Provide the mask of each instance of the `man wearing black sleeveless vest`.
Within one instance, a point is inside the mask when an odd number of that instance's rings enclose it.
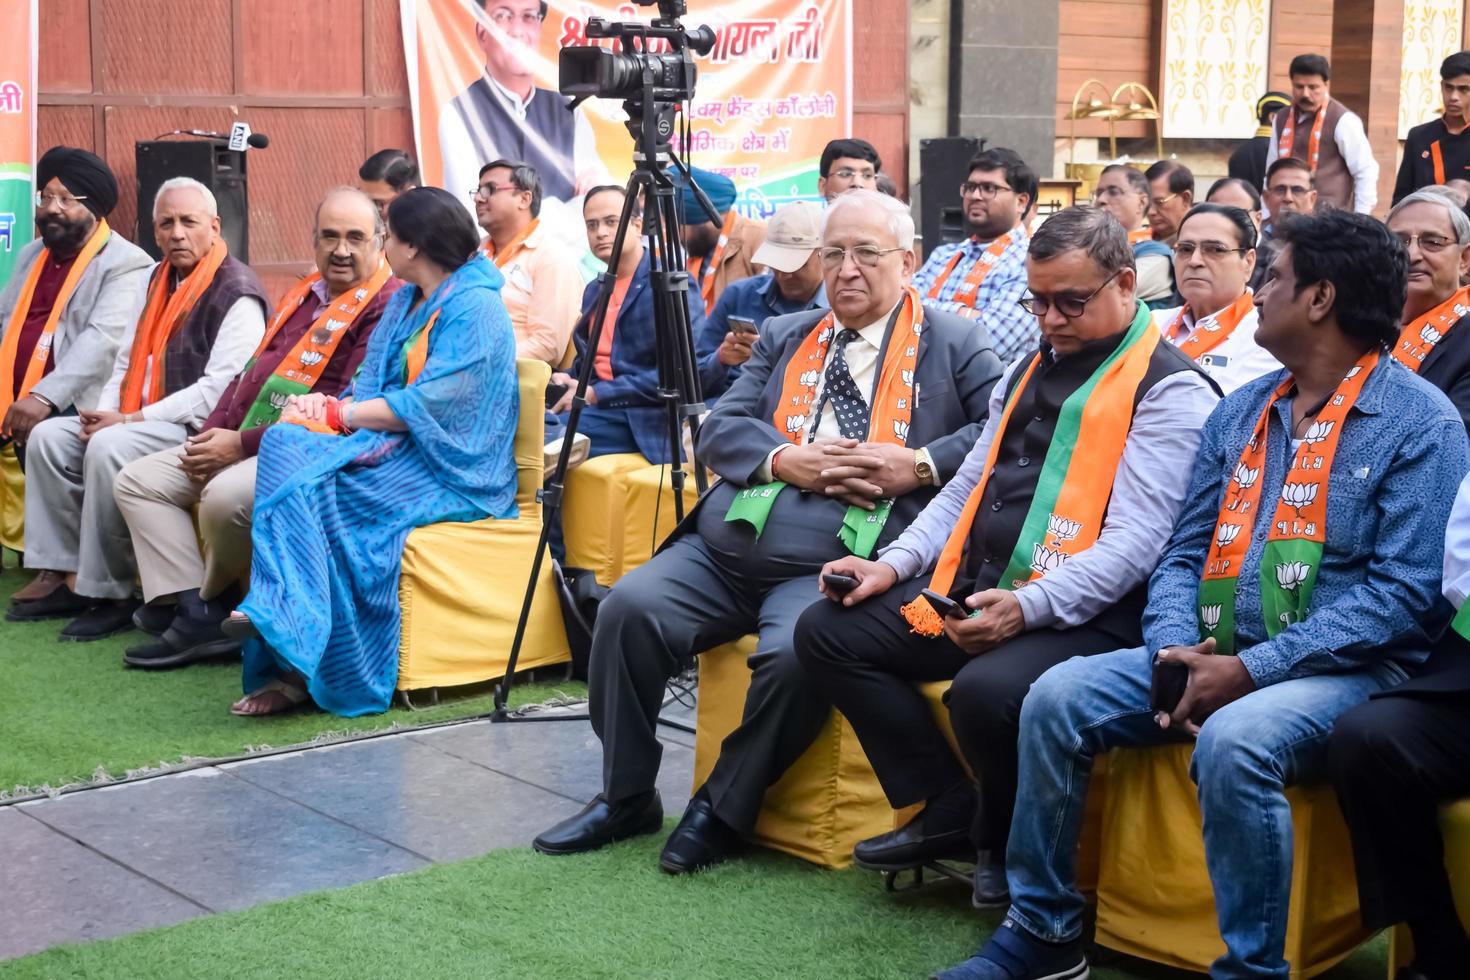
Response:
[[[1017,780],[1016,746],[1021,702],[1032,682],[1056,662],[1139,643],[1145,583],[1183,501],[1201,425],[1220,397],[1213,384],[1190,359],[1143,322],[1149,312],[1136,296],[1133,254],[1122,225],[1100,208],[1082,205],[1051,216],[1032,239],[1027,260],[1028,305],[1041,327],[1041,348],[1015,361],[993,391],[987,425],[956,476],[877,561],[841,557],[823,570],[860,579],[856,590],[810,607],[796,625],[797,656],[817,685],[851,722],[895,810],[925,802],[925,810],[905,827],[858,844],[854,855],[860,865],[883,870],[908,868],[938,858],[976,859],[976,903],[995,906],[1005,900],[1004,854]],[[978,816],[976,790],[951,750],[915,683],[952,679],[946,701],[964,758],[981,783]],[[928,587],[962,606],[941,620],[919,594]]]
[[[655,786],[661,751],[655,728],[666,680],[699,653],[752,632],[760,633],[741,725],[722,742],[720,757],[661,854],[660,867],[673,874],[722,862],[739,836],[753,830],[763,795],[821,731],[831,707],[797,664],[791,635],[800,612],[820,598],[816,576],[824,564],[849,551],[865,554],[893,540],[949,479],[979,435],[1000,367],[983,327],[925,306],[908,282],[915,267],[913,220],[905,204],[874,191],[854,188],[837,198],[826,211],[820,254],[831,308],[768,319],[743,370],[700,430],[699,458],[723,479],[700,502],[660,554],[619,581],[598,611],[590,662],[590,714],[604,748],[604,790],[582,811],[543,833],[532,845],[547,854],[571,854],[660,829],[663,810]]]

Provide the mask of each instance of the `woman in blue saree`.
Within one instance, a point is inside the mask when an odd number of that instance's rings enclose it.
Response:
[[[226,632],[251,638],[244,646],[244,697],[231,706],[234,714],[256,716],[288,710],[309,700],[337,715],[354,716],[386,710],[396,685],[400,628],[398,588],[402,549],[409,533],[420,525],[516,516],[516,470],[513,447],[518,411],[514,332],[500,296],[501,275],[477,250],[478,236],[464,205],[440,188],[416,188],[395,199],[388,209],[386,255],[396,274],[409,284],[390,300],[348,395],[339,401],[316,393],[292,398],[279,425],[271,427],[261,443],[252,534],[253,553],[249,596],[225,625]]]

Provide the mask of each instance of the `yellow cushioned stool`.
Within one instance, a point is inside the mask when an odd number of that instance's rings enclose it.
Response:
[[[1439,821],[1444,844],[1445,860],[1457,912],[1466,929],[1470,931],[1470,798],[1444,805],[1440,808]],[[1413,945],[1408,929],[1401,924],[1393,930],[1391,941],[1388,976],[1391,980],[1401,968],[1409,965],[1413,959]]]
[[[647,460],[639,452],[592,457],[568,472],[561,515],[568,567],[583,568],[592,571],[599,584],[610,586],[621,576],[626,516],[627,476],[633,471],[649,467]]]
[[[1194,745],[1184,744],[1145,749],[1114,750],[1109,755],[1108,789],[1104,805],[1101,863],[1097,899],[1096,943],[1122,952],[1183,969],[1203,972],[1224,952],[1205,857],[1196,787],[1187,772]],[[1333,966],[1370,936],[1361,925],[1349,834],[1329,785],[1287,788],[1295,828],[1291,899],[1285,953],[1293,978],[1311,977]]]
[[[8,443],[0,451],[0,546],[19,552],[24,552],[24,495],[25,481],[13,444]]]
[[[626,474],[624,510],[625,520],[619,570],[620,576],[648,561],[675,527],[674,492],[670,482],[671,465],[646,465]],[[693,472],[685,467],[684,512],[689,513],[699,498]]]
[[[471,523],[441,523],[415,529],[404,547],[400,582],[401,636],[398,690],[461,685],[500,677],[504,672],[541,529],[541,507],[535,496],[543,478],[544,391],[551,370],[543,361],[517,360],[520,412],[515,439],[518,517],[507,520],[488,519]],[[567,661],[570,657],[549,555],[542,564],[518,670]]]

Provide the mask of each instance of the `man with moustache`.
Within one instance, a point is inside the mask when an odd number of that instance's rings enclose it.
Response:
[[[1316,210],[1319,198],[1313,173],[1306,163],[1293,157],[1286,157],[1272,163],[1267,170],[1266,187],[1262,196],[1263,202],[1269,210],[1269,220],[1262,228],[1263,238],[1272,239],[1277,237],[1281,228],[1293,215],[1311,213]]]
[[[0,452],[0,467],[13,468],[34,426],[50,416],[92,408],[112,369],[120,337],[135,320],[142,306],[151,259],[139,248],[111,230],[106,220],[120,196],[116,178],[104,160],[85,150],[56,145],[41,156],[36,169],[37,187],[35,221],[39,238],[20,249],[11,279],[0,293],[0,322],[5,330],[0,345],[0,436],[13,441]],[[23,552],[24,498],[8,480],[0,480],[0,544]],[[40,591],[21,590],[25,597],[38,597],[55,584],[49,582]]]
[[[164,259],[153,271],[141,314],[121,340],[112,372],[94,407],[74,416],[48,418],[33,429],[28,443],[26,505],[27,547],[24,564],[38,572],[33,591],[11,601],[7,619],[26,621],[76,616],[62,631],[62,640],[93,641],[132,626],[136,567],[127,529],[113,496],[116,475],[128,462],[179,443],[198,428],[261,339],[269,303],[256,273],[228,255],[212,191],[191,178],[174,178],[161,184],[153,208],[154,234]]]
[[[400,285],[383,259],[384,221],[372,198],[360,190],[344,187],[328,192],[317,208],[313,238],[316,270],[291,289],[272,315],[266,335],[245,369],[229,384],[197,436],[127,464],[118,475],[113,496],[129,528],[145,602],[134,622],[158,638],[126,650],[124,664],[147,669],[174,669],[206,658],[239,653],[239,646],[219,630],[249,572],[257,453],[264,434],[296,396],[316,391],[335,396],[349,385],[387,302]]]
[[[1032,347],[1038,337],[1034,319],[1017,305],[1025,290],[1025,259],[1029,237],[1025,221],[1035,202],[1038,186],[1037,175],[1015,151],[1003,147],[983,151],[970,160],[968,178],[958,189],[972,235],[963,241],[936,247],[913,279],[913,285],[935,308],[983,323],[998,358],[1006,364]]]
[[[1294,56],[1289,67],[1293,103],[1276,114],[1266,160],[1271,162],[1294,157],[1307,165],[1322,203],[1364,214],[1372,213],[1377,201],[1378,167],[1360,117],[1330,95],[1330,64],[1324,56],[1312,54]]]

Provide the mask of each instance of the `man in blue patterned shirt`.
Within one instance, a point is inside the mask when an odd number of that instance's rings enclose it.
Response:
[[[1247,384],[1223,400],[1205,424],[1186,502],[1150,584],[1141,647],[1067,661],[1043,674],[1026,697],[1020,718],[1019,786],[1007,857],[1011,905],[1006,920],[975,957],[940,976],[946,980],[1070,980],[1088,975],[1082,944],[1084,900],[1076,886],[1074,859],[1093,759],[1101,751],[1195,739],[1190,772],[1198,787],[1206,859],[1225,948],[1211,975],[1287,978],[1284,954],[1293,874],[1292,818],[1284,787],[1326,777],[1328,736],[1338,715],[1404,680],[1448,622],[1451,608],[1440,596],[1444,530],[1459,482],[1470,466],[1470,450],[1459,414],[1443,393],[1387,355],[1398,336],[1408,265],[1406,250],[1381,223],[1350,211],[1297,216],[1281,230],[1284,244],[1256,301],[1261,313],[1257,338],[1286,368]],[[1178,706],[1151,705],[1150,677],[1156,663],[1188,671]]]
[[[1040,340],[1036,320],[1018,305],[1026,290],[1026,258],[1029,239],[1024,222],[1035,203],[1039,184],[1036,174],[1012,149],[998,148],[982,151],[970,161],[968,178],[959,190],[971,236],[962,242],[937,246],[912,281],[926,301],[943,310],[977,320],[985,326],[997,355],[1004,364],[1033,349]]]

